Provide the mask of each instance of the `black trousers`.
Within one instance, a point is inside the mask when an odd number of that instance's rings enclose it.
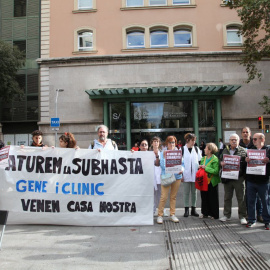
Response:
[[[219,219],[219,203],[218,190],[218,186],[217,184],[214,188],[211,183],[210,181],[210,183],[208,186],[208,191],[201,191],[201,213],[205,216],[210,216],[216,219]]]

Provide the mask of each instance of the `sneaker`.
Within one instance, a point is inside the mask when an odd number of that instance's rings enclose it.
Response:
[[[252,222],[248,222],[246,226],[248,228],[254,227],[256,225],[255,221],[254,223]]]
[[[231,220],[231,219],[225,216],[224,216],[219,219],[219,220],[223,222],[225,222]]]
[[[163,217],[162,216],[158,216],[157,219],[157,223],[159,224],[163,224]]]
[[[265,230],[269,230],[269,223],[266,223],[265,226]]]
[[[240,221],[241,225],[246,225],[247,223],[247,222],[246,218],[241,218]]]
[[[179,220],[175,215],[171,215],[173,216],[170,216],[170,220],[176,223],[180,222],[179,221]]]

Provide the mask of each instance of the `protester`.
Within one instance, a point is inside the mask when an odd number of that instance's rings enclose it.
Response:
[[[243,148],[250,149],[254,146],[252,137],[251,136],[251,129],[248,127],[243,127],[241,133],[242,138],[240,141],[239,145],[243,147]],[[257,221],[263,223],[262,212],[262,203],[260,198],[257,193],[256,198],[256,205],[257,217]],[[247,209],[248,211],[247,194],[246,192],[245,197],[246,197],[245,201],[246,203]]]
[[[270,214],[270,207],[269,198],[270,186],[269,182],[270,168],[269,157],[270,159],[270,149],[265,146],[265,138],[264,134],[260,133],[255,133],[253,138],[253,142],[254,146],[250,148],[262,151],[266,151],[266,157],[262,161],[266,166],[266,171],[265,175],[246,174],[247,186],[248,212],[248,224],[245,226],[249,228],[252,227],[256,224],[256,211],[255,207],[256,199],[257,192],[262,202],[263,208],[262,215],[266,230],[269,230]],[[249,164],[251,160],[249,157],[246,157],[246,162]]]
[[[196,141],[196,135],[191,133],[187,133],[184,137],[186,142],[185,146],[182,148],[183,158],[185,166],[185,170],[183,174],[184,195],[184,204],[185,210],[184,217],[188,217],[189,215],[189,209],[190,193],[191,195],[191,215],[196,217],[200,216],[199,215],[196,210],[197,195],[197,191],[195,187],[195,183],[196,173],[198,169],[199,165],[199,163],[202,157],[200,151],[197,146],[194,146],[194,145]]]
[[[219,138],[219,150],[218,157],[220,157],[220,155],[221,155],[224,148],[224,146],[222,138]]]
[[[180,186],[181,181],[183,172],[184,170],[184,163],[182,159],[182,169],[178,174],[174,174],[176,181],[171,184],[167,186],[165,186],[161,185],[161,196],[158,208],[158,214],[157,223],[162,225],[163,221],[163,213],[166,202],[168,197],[168,193],[170,192],[170,220],[177,223],[179,220],[175,215],[176,201],[177,193]],[[165,144],[167,148],[167,151],[169,151],[175,150],[175,147],[177,140],[175,136],[168,136],[166,139]],[[163,151],[160,156],[160,159],[157,159],[155,165],[160,165],[162,172],[163,176],[167,175],[172,176],[172,174],[166,174],[165,171],[165,159],[164,154],[165,156],[166,151]]]
[[[202,141],[199,148],[200,148],[201,154],[203,158],[205,155],[205,149],[206,145],[205,145],[204,141]]]
[[[160,180],[161,174],[161,168],[159,165],[155,165],[154,170],[154,207],[153,211],[155,215],[155,213],[159,203],[161,194],[161,178]],[[150,144],[151,142],[151,150],[154,151],[155,157],[157,160],[160,159],[161,149],[161,139],[158,137],[156,136],[152,138]]]
[[[182,146],[182,141],[180,140],[178,140],[178,142],[176,146],[178,149],[182,148],[183,144]]]
[[[135,143],[133,147],[132,146],[132,150],[137,151],[139,151],[138,143]]]
[[[244,201],[245,195],[245,183],[244,179],[245,169],[245,165],[246,151],[243,147],[239,146],[239,136],[236,134],[231,134],[229,140],[229,144],[223,151],[220,157],[221,165],[222,167],[226,164],[223,160],[223,155],[235,155],[240,156],[240,168],[239,172],[238,179],[226,179],[222,180],[224,184],[224,213],[223,211],[224,216],[220,218],[220,221],[225,222],[230,220],[231,218],[232,199],[234,191],[235,190],[236,197],[238,202],[238,216],[241,224],[247,224],[246,217],[245,219],[247,213],[246,208],[245,199]]]
[[[218,186],[219,182],[220,184],[219,171],[219,162],[218,158],[214,155],[218,150],[217,146],[213,143],[207,143],[205,149],[205,155],[201,160],[201,165],[198,167],[202,167],[207,172],[208,186],[208,191],[201,191],[201,214],[200,218],[207,218],[208,216],[214,219],[219,219],[219,207]]]
[[[29,146],[38,147],[45,147],[45,146],[42,141],[43,137],[42,139],[43,134],[40,130],[36,130],[32,132],[32,139],[33,141],[31,145]]]
[[[80,148],[77,145],[77,143],[75,139],[73,134],[69,132],[65,132],[64,134],[59,137],[59,144],[61,148],[77,148],[75,149]]]
[[[108,127],[104,125],[100,125],[97,130],[98,134],[98,139],[96,139],[89,145],[89,149],[101,149],[114,150],[118,150],[118,148],[116,142],[112,140],[107,138],[108,134]]]

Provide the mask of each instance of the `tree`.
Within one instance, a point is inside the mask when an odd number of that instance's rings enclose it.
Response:
[[[2,101],[10,101],[15,96],[22,96],[23,92],[16,80],[16,75],[19,68],[23,67],[25,62],[25,58],[24,53],[20,51],[15,46],[14,48],[10,45],[0,40],[0,96]]]
[[[256,78],[261,79],[261,74],[257,67],[257,62],[261,60],[266,57],[270,57],[270,0],[234,0],[232,1],[228,1],[228,5],[231,9],[235,9],[240,17],[242,22],[242,26],[240,29],[240,34],[244,37],[243,50],[243,56],[239,64],[245,65],[248,75],[247,83]]]

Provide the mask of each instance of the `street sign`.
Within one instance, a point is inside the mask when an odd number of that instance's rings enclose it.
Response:
[[[54,128],[59,127],[60,127],[60,119],[58,118],[51,118],[51,127],[56,127]]]

